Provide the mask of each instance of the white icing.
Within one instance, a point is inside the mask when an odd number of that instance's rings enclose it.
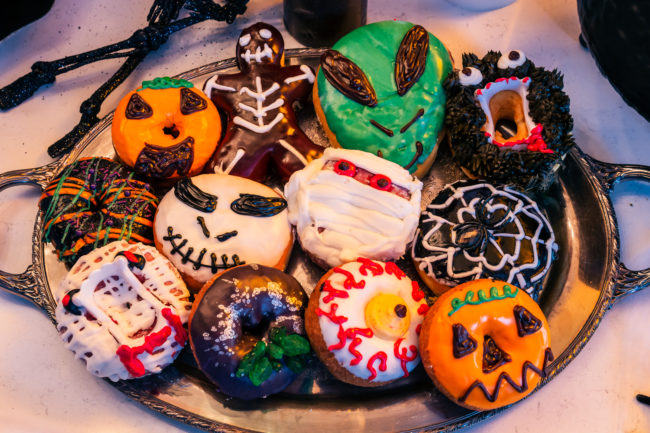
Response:
[[[530,78],[526,77],[522,79],[513,76],[513,77],[489,83],[482,89],[475,90],[475,97],[486,116],[485,132],[489,134],[488,139],[488,143],[493,143],[493,137],[495,134],[495,125],[489,105],[492,97],[502,91],[508,90],[516,92],[521,99],[526,126],[529,132],[529,137],[531,132],[536,126],[529,114],[529,105],[527,97],[528,89],[530,82]],[[520,144],[509,147],[514,150],[524,150],[528,148],[528,144],[524,142]]]
[[[402,336],[403,340],[400,344],[400,351],[411,346],[419,347],[418,343],[419,337],[416,330],[423,320],[423,315],[418,314],[418,310],[421,306],[426,304],[425,300],[415,301],[412,296],[412,282],[406,275],[398,279],[395,275],[384,272],[380,275],[374,277],[368,269],[366,277],[359,272],[362,263],[354,261],[345,264],[339,267],[349,272],[354,276],[355,281],[365,281],[365,286],[362,290],[354,288],[346,290],[343,283],[347,277],[341,273],[333,272],[328,279],[334,288],[348,293],[348,298],[334,298],[325,303],[324,299],[329,294],[324,291],[320,292],[319,307],[326,312],[330,312],[332,304],[338,304],[336,315],[349,318],[342,325],[345,329],[356,328],[370,328],[365,319],[365,307],[372,298],[381,293],[397,295],[403,299],[410,317],[410,326],[407,332]],[[349,347],[352,339],[347,338],[345,346],[341,349],[331,351],[341,366],[345,367],[352,374],[363,379],[368,379],[371,373],[367,367],[367,363],[373,355],[379,351],[383,351],[387,356],[386,364],[387,368],[385,372],[379,371],[379,360],[372,363],[378,375],[373,381],[378,382],[395,380],[404,376],[400,360],[394,356],[394,348],[395,340],[386,340],[374,336],[370,338],[357,334],[362,341],[356,348],[363,356],[363,360],[353,367],[349,363],[356,357],[350,352]],[[322,314],[318,320],[326,346],[336,345],[339,341],[339,326]],[[419,364],[419,355],[414,360],[407,363],[407,368],[409,372]],[[413,356],[412,350],[407,350],[407,356]],[[375,262],[384,268],[386,263]]]
[[[304,65],[300,65],[300,69],[304,73],[302,74],[287,78],[283,81],[287,84],[297,81],[303,80],[307,79],[310,84],[314,82],[315,77],[312,70],[309,66],[302,64]]]
[[[294,155],[302,164],[306,166],[308,162],[304,156],[294,147],[285,140],[281,139],[277,141],[279,144]]]
[[[409,174],[407,170],[394,163],[369,153],[357,150],[326,148],[322,158],[311,161],[305,168],[294,173],[285,186],[289,212],[289,220],[296,228],[301,244],[310,254],[323,260],[330,266],[337,266],[360,256],[382,260],[397,258],[404,254],[406,245],[412,239],[417,226],[420,209],[422,183]],[[406,189],[410,194],[410,200],[389,192],[376,189],[347,176],[342,176],[331,170],[322,170],[326,161],[344,159],[367,171],[389,177],[394,184]],[[320,234],[318,228],[325,228]]]
[[[246,50],[245,53],[239,54],[247,63],[251,63],[251,58],[254,58],[256,62],[260,62],[262,59],[267,58],[271,59],[273,54],[272,49],[265,42],[263,50],[258,46],[253,54],[250,50]]]
[[[236,90],[235,88],[217,83],[218,75],[215,75],[208,80],[207,80],[204,86],[204,93],[209,97],[211,97],[212,90],[217,90],[231,92],[235,92]]]
[[[475,85],[479,84],[483,79],[481,72],[477,68],[471,67],[467,67],[459,72],[459,78],[460,84],[464,86]],[[467,69],[471,73],[467,76],[464,72]]]
[[[255,194],[267,197],[280,197],[278,193],[265,185],[241,177],[222,174],[204,174],[192,178],[192,182],[203,191],[218,197],[216,210],[209,213],[194,209],[179,200],[172,189],[161,200],[154,222],[154,230],[158,244],[162,246],[162,252],[183,274],[190,275],[196,280],[203,283],[215,275],[210,267],[211,254],[215,254],[220,265],[222,255],[226,254],[229,266],[233,264],[233,255],[237,255],[241,262],[252,263],[268,266],[277,266],[286,250],[292,242],[292,232],[288,221],[286,209],[274,216],[262,217],[240,215],[231,210],[231,203],[240,197],[240,193]],[[170,241],[162,239],[167,235],[170,225],[175,233],[183,237],[175,241],[177,245],[186,240],[186,244],[180,248],[180,253],[172,254],[172,245]],[[206,238],[197,220],[198,215],[203,217],[211,237]],[[237,230],[237,235],[221,242],[215,236]],[[200,262],[205,266],[195,271],[193,261],[197,261],[202,249],[206,250]],[[188,248],[193,248],[189,261],[183,262],[183,256],[187,255]]]
[[[271,38],[272,34],[272,32],[268,29],[263,28],[259,30],[259,34],[262,38],[267,39]]]
[[[523,65],[526,60],[526,56],[522,51],[518,50],[513,50],[508,52],[508,54],[502,55],[499,59],[496,66],[500,69],[515,68]],[[509,52],[515,51],[519,54],[519,58],[515,60],[511,60],[509,57]]]
[[[185,301],[183,308],[179,310],[161,299],[161,291],[152,292],[149,279],[142,283],[129,268],[127,259],[123,256],[113,257],[116,252],[123,251],[125,246],[119,241],[108,245],[102,249],[120,244],[109,256],[101,255],[102,261],[96,262],[92,272],[83,271],[86,277],[78,287],[79,291],[72,296],[71,302],[80,309],[82,315],[75,315],[66,310],[61,302],[57,306],[56,311],[57,327],[66,347],[75,353],[75,357],[85,361],[88,371],[100,377],[106,377],[114,381],[133,378],[116,353],[120,346],[125,345],[131,348],[142,346],[147,336],[169,326],[170,334],[162,345],[156,347],[153,354],[144,351],[136,357],[143,364],[145,375],[160,372],[163,368],[172,363],[182,348],[175,340],[176,332],[162,314],[162,309],[169,308],[173,314],[187,317],[189,302]],[[147,272],[169,270],[168,262],[164,258],[146,262],[145,269],[150,268]],[[190,296],[181,281],[186,297]],[[104,284],[103,288],[96,290],[99,284]],[[144,271],[136,270],[141,275],[145,275]],[[89,320],[89,315],[93,316],[96,320]],[[75,283],[79,274],[75,274]]]
[[[215,166],[214,173],[229,174],[237,163],[245,154],[245,150],[241,148],[238,148],[234,157],[225,169],[223,168],[224,160],[220,161],[218,165]]]
[[[246,46],[250,43],[251,39],[251,35],[249,34],[244,34],[239,38],[239,42],[240,46]]]
[[[257,125],[239,116],[234,117],[233,122],[238,125],[257,133],[261,134],[269,131],[279,122],[284,118],[284,114],[278,112],[273,120],[265,124],[264,119],[268,111],[276,110],[284,104],[284,99],[279,97],[273,101],[268,105],[264,105],[268,97],[280,89],[280,85],[274,82],[268,89],[263,89],[260,76],[255,77],[256,89],[255,91],[247,87],[242,87],[239,94],[245,94],[256,101],[256,106],[251,106],[239,101],[238,105],[240,109],[252,113],[257,122]]]

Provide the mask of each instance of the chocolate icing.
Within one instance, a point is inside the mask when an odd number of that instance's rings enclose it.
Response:
[[[184,87],[180,89],[181,99],[180,106],[180,110],[183,115],[187,115],[207,109],[207,101],[202,97],[195,92],[187,88]]]
[[[492,372],[502,365],[512,361],[512,359],[510,355],[498,346],[494,339],[485,334],[483,346],[482,370],[485,374]]]
[[[179,176],[184,176],[188,174],[193,162],[194,156],[194,137],[189,137],[172,146],[164,147],[146,143],[139,155],[134,166],[134,170],[139,174],[148,178],[157,179],[164,179],[171,176],[176,172]]]
[[[203,191],[192,182],[191,178],[181,178],[174,186],[174,195],[183,203],[192,208],[203,212],[210,213],[217,209],[217,196]]]
[[[206,288],[195,304],[189,326],[189,331],[193,352],[199,366],[210,380],[215,383],[221,392],[234,397],[247,400],[261,397],[281,391],[293,381],[295,374],[284,364],[259,386],[254,386],[248,377],[236,377],[235,373],[244,355],[249,352],[259,340],[269,343],[269,330],[275,327],[284,327],[289,334],[305,335],[303,322],[304,312],[308,299],[300,284],[292,277],[274,268],[256,265],[246,265],[226,271]]]
[[[129,100],[127,106],[125,110],[125,117],[128,119],[134,119],[139,120],[148,118],[153,115],[153,111],[149,104],[138,94],[134,93]]]
[[[452,349],[454,357],[457,359],[461,358],[473,352],[477,349],[478,345],[476,341],[469,333],[465,327],[462,324],[458,323],[452,326],[453,334],[453,338]]]
[[[424,72],[429,48],[429,36],[427,31],[420,25],[415,25],[406,33],[401,43],[396,56],[395,65],[395,81],[398,95],[402,96],[418,81]]]
[[[352,61],[337,51],[333,50],[327,50],[321,57],[321,68],[326,78],[330,84],[347,97],[363,105],[373,107],[377,105],[378,101],[373,87],[362,70]]]
[[[538,331],[542,326],[542,321],[536,317],[529,311],[522,306],[518,305],[514,307],[513,311],[517,327],[519,337],[523,337],[534,333]]]

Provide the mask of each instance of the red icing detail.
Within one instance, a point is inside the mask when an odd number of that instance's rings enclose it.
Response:
[[[486,132],[483,134],[487,137],[491,137],[491,134],[487,132]]]
[[[346,330],[342,327],[344,326],[339,325],[339,330],[337,336],[339,338],[339,342],[335,344],[328,346],[328,350],[331,351],[335,350],[339,350],[345,347],[347,337],[346,332]]]
[[[356,335],[360,335],[368,338],[372,338],[374,334],[372,330],[369,328],[350,328],[346,330],[346,334],[348,338],[352,338]]]
[[[500,82],[507,81],[507,78],[505,78],[501,77],[503,78],[499,78],[494,81],[496,82]]]
[[[334,323],[339,325],[347,321],[349,319],[344,316],[337,316],[336,311],[338,308],[338,304],[332,302],[330,312],[327,312],[318,307],[317,307],[315,311],[318,316],[324,316],[331,320]]]
[[[363,280],[357,282],[354,277],[350,272],[339,267],[333,268],[333,272],[339,273],[345,275],[346,279],[343,284],[346,290],[351,290],[352,288],[361,289],[365,288],[365,281]]]
[[[477,90],[476,90],[475,94],[478,96],[482,95],[482,91],[483,90],[479,89]]]
[[[417,282],[416,281],[412,281],[412,297],[415,302],[419,302],[420,301],[425,297],[424,293],[420,288]]]
[[[187,339],[187,334],[178,315],[174,314],[170,308],[163,308],[162,313],[163,317],[167,320],[168,324],[174,329],[175,333],[175,338],[176,342],[182,346],[184,346]]]
[[[392,182],[390,178],[384,175],[380,174],[375,174],[370,180],[370,186],[374,188],[379,190],[386,191],[390,190],[392,185]],[[383,186],[380,186],[379,183],[382,179],[383,180],[387,183]]]
[[[487,86],[486,84],[485,89],[489,89],[490,88],[492,83],[487,83]]]
[[[334,166],[334,170],[337,174],[347,176],[353,177],[355,175],[356,171],[356,166],[352,162],[342,159],[336,162]],[[346,169],[342,169],[341,166],[344,163],[348,164],[348,168]]]
[[[323,303],[327,304],[335,298],[348,298],[349,294],[345,291],[333,288],[329,280],[326,280],[323,284],[321,288],[321,292],[326,292],[327,294],[323,299]]]
[[[350,361],[350,366],[354,366],[358,364],[363,360],[363,356],[362,355],[356,348],[362,342],[361,338],[357,337],[355,337],[350,344],[348,349],[351,354],[355,357],[354,359]]]
[[[493,140],[493,144],[499,147],[511,147],[523,144],[527,144],[526,150],[535,152],[546,153],[554,153],[553,150],[548,148],[543,138],[541,133],[543,128],[541,124],[537,124],[530,132],[529,136],[523,139],[512,141],[508,141],[503,143]]]
[[[423,325],[419,324],[416,327],[415,332],[416,330],[416,334],[420,335],[422,326]]]
[[[508,79],[510,80],[517,81],[518,79],[518,77],[514,76],[512,76]]]
[[[380,264],[366,258],[360,257],[356,260],[362,265],[359,267],[359,271],[362,275],[367,276],[367,272],[369,269],[373,276],[381,275],[384,271]]]
[[[134,254],[130,251],[126,250],[124,251],[123,252],[124,256],[126,257],[129,262],[133,263],[137,263],[138,261],[138,260]]]
[[[393,275],[399,280],[406,275],[394,262],[386,262],[385,267],[385,268],[387,274],[391,274]]]
[[[67,307],[70,302],[70,297],[67,293],[62,299],[62,305],[65,307]]]
[[[372,356],[367,363],[367,367],[371,374],[368,378],[368,380],[373,380],[377,377],[377,373],[373,365],[373,364],[376,359],[380,359],[379,370],[382,371],[386,371],[387,367],[386,362],[387,358],[387,354],[383,351],[379,351]]]
[[[421,304],[417,311],[419,315],[424,315],[428,312],[429,308],[430,307],[426,304]]]
[[[526,83],[527,82],[531,79],[528,77],[526,77],[522,79],[522,82]]]
[[[417,349],[413,344],[407,348],[405,347],[400,349],[401,342],[405,339],[399,338],[394,345],[394,353],[395,357],[401,361],[401,366],[404,372],[404,377],[407,377],[409,374],[407,367],[407,363],[412,361],[417,358]],[[408,356],[409,349],[412,353],[412,356]]]
[[[142,377],[146,372],[144,366],[137,356],[146,351],[151,355],[156,349],[156,348],[163,345],[171,334],[171,329],[168,325],[157,332],[150,334],[144,338],[145,342],[141,346],[130,347],[126,345],[122,345],[117,349],[116,353],[122,363],[130,374],[134,377]]]

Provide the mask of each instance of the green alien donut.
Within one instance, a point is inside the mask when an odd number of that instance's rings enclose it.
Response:
[[[349,33],[323,54],[314,91],[314,101],[319,119],[334,146],[371,152],[400,165],[416,176],[423,177],[428,171],[435,157],[437,141],[444,117],[445,97],[442,82],[452,70],[451,60],[445,47],[437,38],[420,26],[400,21],[385,21],[367,25]]]

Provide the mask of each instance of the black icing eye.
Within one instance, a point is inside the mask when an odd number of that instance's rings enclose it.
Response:
[[[514,307],[513,311],[517,327],[519,337],[523,337],[534,333],[538,331],[542,326],[542,322],[523,306],[518,305]]]
[[[153,113],[152,109],[146,101],[138,94],[134,93],[129,100],[125,112],[125,117],[128,119],[133,119],[137,120],[144,119],[151,117]]]
[[[81,312],[78,306],[73,303],[73,299],[74,295],[78,293],[80,289],[73,289],[64,295],[61,302],[65,310],[74,315],[81,315]]]
[[[188,115],[200,111],[207,109],[207,101],[202,97],[193,91],[188,88],[180,88],[181,95],[180,110],[183,115]]]
[[[477,85],[481,83],[483,79],[481,72],[477,68],[471,67],[464,67],[459,73],[459,79],[460,83],[464,86]]]
[[[472,338],[466,328],[461,324],[454,324],[452,328],[453,332],[453,341],[452,348],[454,357],[457,359],[461,358],[473,352],[477,349],[478,345],[476,340]]]
[[[265,197],[253,194],[240,194],[240,198],[235,200],[231,204],[231,210],[238,214],[247,216],[264,217],[270,217],[278,214],[284,210],[287,206],[287,201],[280,197]]]
[[[508,53],[500,57],[497,63],[497,68],[502,69],[515,68],[521,66],[526,60],[526,56],[522,51],[518,50],[513,50]]]
[[[502,365],[512,361],[512,359],[510,355],[498,346],[494,339],[485,334],[483,348],[483,358],[482,369],[485,374],[492,372]]]
[[[181,178],[174,186],[174,194],[183,203],[199,211],[210,213],[217,209],[217,196],[208,193],[201,190],[192,182],[190,178]]]
[[[146,260],[144,256],[137,254],[132,253],[131,251],[125,250],[126,251],[121,251],[116,254],[115,257],[122,256],[126,258],[128,262],[128,266],[131,270],[135,268],[142,270],[146,264]]]

